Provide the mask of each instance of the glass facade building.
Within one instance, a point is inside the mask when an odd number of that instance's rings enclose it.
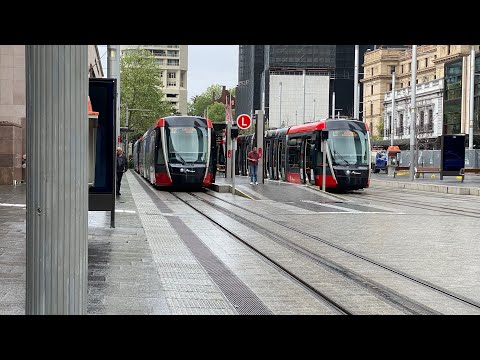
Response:
[[[240,45],[239,52],[239,84],[236,95],[236,105],[238,113],[251,113],[258,109],[265,109],[265,118],[269,118],[269,84],[270,74],[302,75],[304,68],[307,75],[326,75],[330,77],[329,97],[330,111],[333,91],[335,92],[336,106],[342,116],[353,116],[354,53],[355,45]],[[374,45],[360,45],[359,64],[359,79],[363,79],[361,64],[363,60],[363,55],[368,48],[372,49]],[[363,87],[360,85],[360,99],[363,99]]]
[[[462,89],[462,78],[463,64],[461,59],[445,64],[444,91],[444,105],[443,134],[457,134],[461,133]],[[478,54],[475,59],[474,97],[474,116],[473,126],[474,142],[476,145],[479,141],[480,131],[480,58]],[[470,129],[466,128],[463,133],[468,133]]]

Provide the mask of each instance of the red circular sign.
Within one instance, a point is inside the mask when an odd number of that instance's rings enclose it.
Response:
[[[251,125],[252,122],[250,116],[246,114],[242,114],[237,117],[237,124],[238,128],[243,129],[248,129]]]

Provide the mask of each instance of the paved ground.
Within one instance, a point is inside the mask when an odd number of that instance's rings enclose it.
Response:
[[[26,256],[26,245],[25,241],[26,233],[26,209],[20,205],[25,204],[25,186],[21,185],[16,187],[2,185],[0,188],[0,293],[0,314],[23,314],[25,306],[25,292],[26,270],[25,266]]]
[[[199,197],[215,202],[221,208],[213,209],[187,193],[175,193],[191,205],[207,214],[281,265],[333,297],[345,303],[358,314],[401,314],[400,308],[380,299],[367,289],[344,279],[327,267],[304,257],[269,238],[266,234],[223,213],[221,209],[230,210],[256,224],[269,227],[271,233],[286,237],[299,246],[307,248],[345,268],[359,278],[370,279],[408,297],[416,303],[426,303],[435,312],[451,314],[477,313],[470,308],[405,280],[400,280],[387,271],[348,254],[354,252],[479,302],[480,298],[480,247],[474,239],[480,238],[478,223],[480,203],[477,197],[422,192],[373,186],[365,191],[349,194],[326,194],[305,186],[273,182],[251,186],[247,177],[237,177],[236,183],[251,199],[226,193],[195,193]],[[334,314],[333,310],[280,270],[274,267],[232,236],[228,234],[170,193],[154,189],[131,171],[123,179],[122,196],[117,199],[116,228],[109,228],[110,219],[107,212],[89,212],[89,251],[88,314]],[[0,314],[23,314],[25,306],[25,210],[25,190],[23,186],[0,186]],[[279,222],[324,239],[325,244],[272,222]],[[440,211],[447,208],[462,210],[454,214]]]
[[[461,182],[461,177],[453,176],[445,176],[441,181],[439,175],[440,174],[425,174],[425,176],[420,175],[420,177],[414,179],[414,182],[440,185],[444,185],[466,187],[480,187],[480,174],[469,174],[465,175],[464,182]],[[382,171],[378,173],[372,173],[371,178],[375,180],[382,180],[404,182],[411,182],[410,178],[410,174],[407,172],[403,172],[398,175],[394,179],[392,176],[388,176],[385,172]]]

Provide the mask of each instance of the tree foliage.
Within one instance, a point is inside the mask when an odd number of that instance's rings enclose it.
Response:
[[[130,129],[134,130],[132,138],[144,133],[158,118],[174,114],[175,110],[174,105],[164,99],[164,95],[161,89],[162,85],[162,81],[160,75],[161,70],[154,57],[148,50],[140,49],[128,50],[121,58],[120,63],[121,113],[121,124],[125,127],[126,113],[126,108],[133,109],[142,109],[150,111],[129,111],[129,125]]]
[[[206,89],[202,94],[192,97],[190,102],[188,104],[188,114],[194,116],[205,116],[208,111],[208,116],[211,121],[218,123],[225,122],[225,105],[219,102],[214,102],[215,99],[219,98],[222,92],[222,86],[218,84],[213,84]],[[236,87],[228,90],[234,97],[235,95]],[[234,122],[235,120],[235,109],[232,109],[232,114]]]
[[[202,94],[192,97],[191,101],[188,106],[188,114],[195,116],[203,116],[208,106],[214,103],[214,100],[220,96],[222,91],[222,86],[218,84],[215,84],[208,87]]]
[[[215,102],[215,103],[208,106],[208,117],[212,122],[216,123],[220,123],[225,122],[225,105],[221,103],[217,102]]]

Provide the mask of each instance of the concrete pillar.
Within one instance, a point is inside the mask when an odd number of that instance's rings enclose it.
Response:
[[[87,111],[88,81],[88,45],[27,45],[26,50],[26,71],[27,107],[26,111],[27,133],[27,247],[26,314],[86,314],[87,304],[87,234],[88,230],[87,151],[88,120]]]

